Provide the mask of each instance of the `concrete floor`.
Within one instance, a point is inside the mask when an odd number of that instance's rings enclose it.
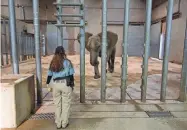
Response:
[[[150,118],[152,119],[146,118],[100,118],[95,118],[89,119],[83,118],[85,119],[70,119],[70,124],[68,128],[65,129],[70,130],[186,130],[187,128],[187,118],[180,119],[176,118],[168,119],[156,119]],[[36,120],[32,121],[30,120],[26,122],[17,129],[15,130],[56,130],[56,127],[53,120]],[[9,130],[11,129],[7,129],[5,130]],[[4,130],[6,129],[1,129]]]
[[[73,95],[72,105],[70,119],[70,126],[66,129],[75,130],[117,130],[187,130],[187,103],[180,103],[177,99],[179,95],[180,75],[181,65],[169,63],[169,67],[168,82],[166,96],[166,103],[160,102],[161,70],[162,62],[155,60],[149,59],[149,73],[147,91],[147,100],[145,104],[140,101],[141,70],[141,66],[142,62],[141,58],[129,57],[128,62],[128,66],[127,96],[126,94],[127,102],[125,103],[120,103],[120,80],[121,70],[120,66],[121,62],[121,58],[117,57],[115,64],[115,73],[111,74],[107,73],[107,84],[106,97],[107,101],[104,104],[99,101],[100,97],[100,80],[93,80],[93,67],[89,63],[89,57],[90,56],[86,55],[86,91],[85,95],[87,99],[85,104],[79,103],[80,87],[79,89],[80,82],[79,75],[79,71],[80,65],[78,60],[79,56],[69,56],[73,63],[75,68],[76,73],[75,78],[75,82],[76,86]],[[54,117],[49,119],[40,119],[34,120],[30,119],[24,122],[20,127],[14,130],[55,130]],[[44,101],[41,107],[37,110],[35,115],[31,116],[33,117],[39,114],[45,114],[49,113],[53,115],[55,107],[52,100],[52,93],[47,91],[47,89],[43,87],[43,99]],[[20,64],[20,73],[35,73],[35,60],[30,60]],[[147,111],[170,111],[174,117],[156,118],[150,118],[146,112]],[[46,75],[47,69],[52,56],[42,57],[42,79],[44,87],[45,87]],[[11,73],[11,67],[6,67],[2,69],[2,75],[7,73]],[[2,129],[5,130],[10,130],[8,129]]]

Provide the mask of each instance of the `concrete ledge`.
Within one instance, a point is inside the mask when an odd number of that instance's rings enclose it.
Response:
[[[9,74],[7,75],[3,75],[1,78],[0,105],[0,113],[1,111],[0,119],[1,125],[0,123],[0,128],[14,128],[18,127],[21,123],[29,117],[32,112],[34,112],[35,106],[35,92],[34,75],[30,74],[21,74],[17,75]]]

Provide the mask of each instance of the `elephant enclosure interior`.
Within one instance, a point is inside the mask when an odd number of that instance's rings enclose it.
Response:
[[[142,58],[140,57],[128,57],[128,74],[127,87],[127,91],[133,95],[134,91],[140,92],[141,79],[142,69],[141,67],[142,63]],[[150,58],[149,60],[148,75],[149,73],[148,82],[148,92],[146,93],[149,93],[149,88],[151,88],[150,92],[153,93],[157,94],[158,99],[159,98],[160,90],[161,79],[162,67],[162,61]],[[167,93],[172,99],[174,98],[176,99],[179,91],[180,81],[181,65],[176,64],[172,63],[169,63],[169,66],[168,71],[169,69],[168,78],[168,88],[167,86],[168,93]],[[120,97],[120,93],[121,77],[121,68],[122,62],[121,57],[117,57],[116,56],[115,61],[114,73],[107,73],[107,78],[106,85],[108,89],[116,89],[120,90],[115,94],[119,97]],[[86,54],[85,59],[85,76],[86,83],[85,87],[87,92],[87,89],[96,90],[98,90],[98,95],[100,92],[101,83],[100,85],[100,79],[95,80],[94,77],[94,70],[93,66],[90,65],[90,61],[89,54]],[[80,55],[68,55],[68,58],[72,60],[75,70],[75,89],[79,90],[80,86]],[[33,73],[35,74],[36,69],[35,60],[33,59],[28,60],[28,61],[20,63],[19,68],[20,66],[20,73]],[[54,55],[49,55],[51,56],[42,57],[42,77],[43,87],[45,87],[46,80],[49,64],[53,56]],[[4,67],[6,68],[2,68],[2,75],[5,74],[11,73],[12,70],[11,67]],[[99,57],[99,70],[101,74],[101,60]],[[140,95],[136,95],[135,97],[139,99],[140,99]],[[114,92],[109,92],[110,94],[114,94]]]

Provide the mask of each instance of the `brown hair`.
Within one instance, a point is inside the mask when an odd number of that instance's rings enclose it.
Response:
[[[49,69],[54,72],[58,72],[62,70],[63,69],[64,69],[63,63],[64,59],[68,59],[66,57],[65,51],[63,47],[64,46],[58,46],[55,51],[55,53],[51,62]]]

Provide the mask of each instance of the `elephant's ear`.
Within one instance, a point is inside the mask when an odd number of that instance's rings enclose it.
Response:
[[[93,36],[93,34],[88,32],[85,32],[85,41],[87,42],[89,38],[89,37]],[[80,44],[80,39],[81,35],[80,32],[77,36],[77,39]]]

